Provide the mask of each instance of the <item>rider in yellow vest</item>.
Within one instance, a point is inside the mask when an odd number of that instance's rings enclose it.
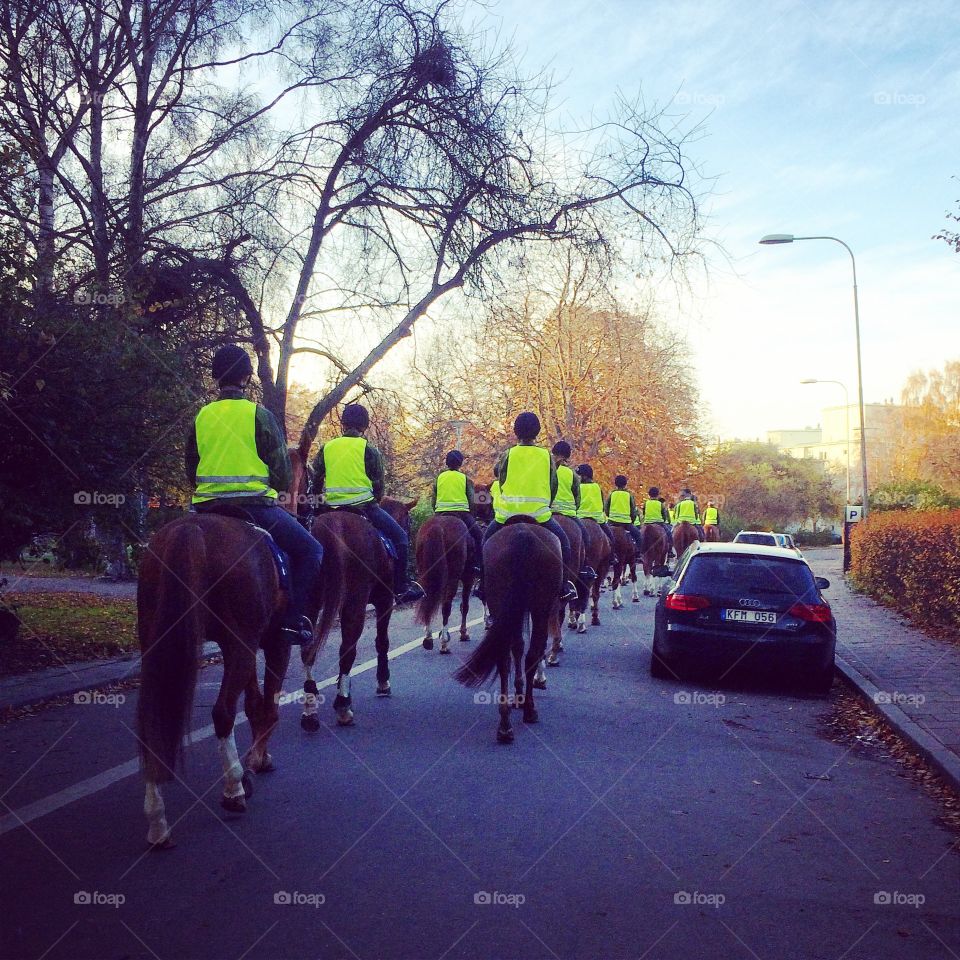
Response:
[[[187,437],[185,454],[186,476],[195,489],[192,508],[197,513],[221,511],[244,518],[266,530],[289,558],[291,584],[281,632],[292,644],[312,641],[313,629],[310,613],[316,614],[323,549],[319,542],[298,522],[295,516],[278,505],[278,492],[287,491],[292,481],[292,471],[284,435],[272,412],[244,397],[254,370],[247,352],[235,344],[221,347],[214,356],[212,370],[220,390],[219,398],[201,408]]]
[[[681,492],[680,497],[677,502],[675,512],[675,522],[678,523],[686,521],[694,525],[701,539],[704,535],[699,510],[696,499],[689,488],[684,488]]]
[[[433,486],[433,507],[435,513],[454,516],[463,521],[474,542],[475,566],[479,567],[479,560],[481,555],[483,534],[472,512],[475,505],[475,495],[473,482],[460,469],[464,461],[464,455],[458,450],[452,450],[446,456],[445,461],[447,469],[441,472],[436,479]]]
[[[623,475],[616,475],[615,480],[615,489],[608,494],[604,506],[609,522],[613,525],[624,528],[634,542],[637,554],[642,550],[642,538],[640,530],[634,525],[637,515],[636,505],[634,496],[627,488],[627,477]]]
[[[657,524],[663,529],[667,536],[669,544],[672,548],[672,529],[670,525],[670,514],[659,491],[659,487],[653,486],[648,489],[648,499],[644,501],[642,512],[642,524]]]
[[[719,511],[712,500],[707,502],[708,503],[703,515],[703,524],[704,528],[711,526],[719,526]]]
[[[550,530],[560,540],[564,569],[570,562],[570,543],[560,525],[554,520],[550,506],[558,492],[557,476],[550,454],[547,450],[533,444],[541,429],[539,418],[533,412],[523,412],[515,419],[514,430],[519,442],[508,450],[498,461],[497,472],[500,485],[500,494],[493,521],[488,525],[484,535],[484,543],[499,531],[511,516],[524,515],[532,517],[546,529]],[[567,580],[561,588],[561,599],[569,600],[576,597],[576,587]]]
[[[551,506],[552,514],[568,517],[578,525],[583,536],[587,535],[582,521],[577,515],[581,497],[580,488],[580,478],[567,463],[572,451],[569,443],[562,440],[554,444],[551,453],[557,475],[557,491]],[[580,575],[583,580],[590,581],[596,578],[596,572],[588,565],[584,565]]]
[[[607,523],[607,516],[603,508],[603,493],[599,483],[594,483],[593,476],[593,467],[588,463],[581,463],[577,470],[577,475],[580,479],[580,505],[577,509],[577,516],[582,520],[595,520],[610,542],[610,548],[613,549],[613,536]]]
[[[378,504],[385,494],[385,465],[380,451],[362,436],[369,425],[369,412],[360,404],[348,404],[341,415],[343,435],[328,441],[321,448],[314,462],[313,491],[322,495],[322,500],[327,508],[357,510],[370,520],[374,527],[391,541],[397,553],[397,559],[394,564],[394,590],[396,604],[411,602],[423,597],[423,589],[415,582],[410,580],[407,570],[409,539],[406,531]]]

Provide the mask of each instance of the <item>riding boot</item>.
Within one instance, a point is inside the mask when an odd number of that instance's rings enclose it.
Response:
[[[314,625],[308,616],[304,615],[297,618],[298,622],[281,627],[280,632],[281,637],[293,645],[305,645],[311,643],[314,638]]]
[[[560,599],[564,601],[571,601],[577,598],[578,594],[575,586],[572,581],[566,580],[561,588]]]
[[[400,604],[412,602],[420,599],[425,595],[422,587],[416,582],[409,579],[407,574],[408,548],[405,543],[395,544],[397,555],[394,570],[394,583],[395,603]]]

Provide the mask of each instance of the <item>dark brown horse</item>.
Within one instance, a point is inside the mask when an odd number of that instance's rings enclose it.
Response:
[[[149,823],[148,841],[155,849],[173,845],[159,786],[176,776],[175,770],[191,711],[202,644],[207,640],[216,642],[223,652],[223,676],[212,716],[224,773],[223,808],[242,813],[253,788],[249,771],[270,771],[274,764],[265,746],[278,721],[278,700],[289,662],[290,646],[279,634],[279,618],[287,599],[280,588],[274,558],[262,533],[238,519],[210,514],[189,514],[166,525],[154,536],[140,563],[137,600],[138,630],[142,661],[137,717],[141,761],[146,783],[145,810]],[[244,708],[251,725],[253,743],[242,764],[238,755],[234,730],[239,695],[245,694]],[[259,648],[265,652],[265,670],[262,694],[258,683],[256,658]]]
[[[654,596],[657,592],[657,575],[656,571],[666,565],[669,543],[667,535],[663,528],[657,523],[647,523],[642,525],[642,566],[644,577],[644,596]]]
[[[582,578],[581,572],[585,564],[584,540],[578,523],[572,518],[557,514],[554,518],[567,535],[570,545],[570,562],[564,573],[566,579],[575,584],[577,591],[577,598],[569,604],[570,627],[576,627],[579,618],[589,602],[590,583]],[[563,651],[562,634],[566,601],[561,601],[554,625],[551,650],[546,662],[550,666],[559,666],[559,654]],[[536,685],[539,690],[545,688],[545,678],[539,670]]]
[[[482,641],[465,664],[454,674],[457,680],[467,686],[479,687],[496,671],[500,679],[498,743],[510,743],[514,739],[507,688],[510,669],[511,654],[516,663],[524,659],[525,690],[516,689],[516,701],[522,704],[524,723],[535,723],[538,719],[533,693],[535,673],[545,651],[550,621],[557,613],[559,593],[563,577],[562,555],[557,537],[528,517],[510,517],[504,529],[489,539],[484,547],[485,591],[493,620]],[[529,622],[529,638],[525,641],[525,626]]]
[[[680,521],[673,527],[673,543],[675,552],[678,560],[690,544],[700,539],[699,534],[695,525],[687,521]]]
[[[429,651],[434,645],[430,622],[440,608],[443,623],[439,632],[441,654],[450,654],[450,633],[448,624],[458,587],[462,589],[460,609],[461,614],[460,641],[470,640],[467,625],[470,595],[474,581],[473,544],[465,524],[460,518],[440,513],[429,518],[419,529],[416,542],[416,562],[419,581],[426,594],[418,604],[414,618],[427,629],[422,645]]]
[[[596,521],[591,519],[583,519],[582,522],[587,533],[584,544],[585,552],[585,562],[596,571],[597,576],[592,585],[591,592],[591,623],[595,626],[600,625],[599,610],[599,597],[601,586],[608,572],[612,558],[612,549],[609,540]],[[586,633],[586,619],[585,610],[581,612],[577,625],[578,633]]]
[[[636,558],[636,546],[627,529],[617,524],[610,524],[610,528],[613,535],[614,551],[612,561],[613,595],[613,610],[619,609],[623,607],[621,588],[626,582],[627,573],[633,585],[633,602],[639,602],[635,564]]]

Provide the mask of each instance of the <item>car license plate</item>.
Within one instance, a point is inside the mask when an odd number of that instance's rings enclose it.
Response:
[[[723,609],[721,618],[725,621],[768,624],[776,624],[777,620],[777,613],[772,611],[762,611],[738,609]]]

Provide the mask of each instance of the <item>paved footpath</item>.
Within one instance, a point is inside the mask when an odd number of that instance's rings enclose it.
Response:
[[[852,590],[842,575],[842,550],[835,548],[806,551],[805,555],[816,573],[831,580],[831,588],[825,592],[833,608],[838,624],[837,653],[856,671],[877,689],[869,693],[889,720],[900,712],[920,727],[930,740],[919,745],[926,752],[939,749],[940,757],[930,757],[942,768],[944,761],[953,771],[960,771],[960,645],[924,633],[899,614]]]
[[[9,572],[2,575],[9,581],[5,589],[10,592],[33,593],[39,592],[66,593],[72,592],[98,595],[106,597],[129,598],[136,598],[136,581],[113,581],[92,577],[55,577],[21,576]]]

